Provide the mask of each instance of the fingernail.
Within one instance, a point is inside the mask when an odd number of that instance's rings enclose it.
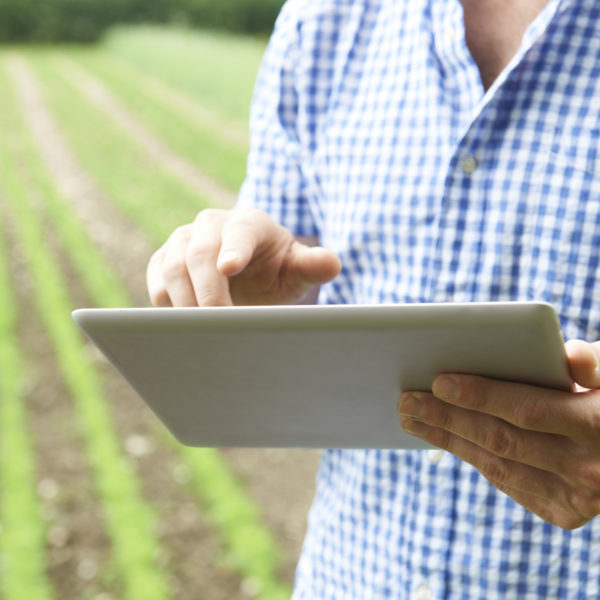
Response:
[[[433,392],[435,396],[443,400],[447,400],[451,401],[457,399],[459,395],[459,386],[457,381],[451,377],[443,376],[435,379],[433,386]]]
[[[398,406],[398,411],[403,415],[415,417],[424,417],[424,404],[419,396],[413,393],[409,393],[401,396]]]
[[[238,253],[234,250],[226,250],[220,254],[217,261],[218,265],[226,264],[226,263],[234,261],[238,256]]]
[[[408,417],[401,420],[401,426],[405,432],[417,437],[424,438],[426,435],[427,429],[427,425],[421,422]]]

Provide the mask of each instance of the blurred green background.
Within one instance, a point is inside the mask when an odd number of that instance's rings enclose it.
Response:
[[[67,41],[90,42],[97,41],[108,27],[117,23],[173,23],[195,27],[212,28],[235,32],[267,34],[271,31],[276,15],[283,4],[282,0],[42,0],[0,0],[0,42],[48,42]]]
[[[318,453],[285,450],[190,449],[177,444],[72,323],[69,311],[82,306],[147,306],[144,271],[150,255],[178,225],[191,221],[203,207],[231,207],[244,176],[248,142],[248,113],[255,79],[281,0],[146,0],[0,0],[0,600],[284,600],[289,597],[311,497]]]

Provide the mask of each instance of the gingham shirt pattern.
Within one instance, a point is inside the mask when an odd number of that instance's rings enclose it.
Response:
[[[551,0],[527,31],[518,53],[486,93],[465,43],[461,6],[458,0],[291,0],[282,11],[259,74],[251,115],[251,154],[239,204],[261,207],[298,235],[314,235],[339,253],[344,266],[339,278],[321,289],[321,303],[382,303],[447,301],[544,300],[556,306],[565,337],[600,340],[600,3],[593,0]],[[327,451],[323,453],[307,536],[298,569],[294,599],[480,599],[600,598],[600,519],[569,533],[546,523],[495,490],[474,469],[450,455],[424,451]]]

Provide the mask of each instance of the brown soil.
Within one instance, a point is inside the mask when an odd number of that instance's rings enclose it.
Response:
[[[35,316],[35,308],[32,301],[35,292],[29,279],[20,250],[7,226],[6,239],[10,254],[10,264],[21,315],[18,332],[22,347],[26,354],[26,401],[38,472],[38,491],[44,514],[49,524],[47,542],[50,575],[55,587],[57,597],[79,598],[92,586],[97,589],[96,582],[90,583],[107,565],[110,544],[105,534],[101,509],[94,492],[92,478],[85,462],[84,443],[73,419],[72,403],[56,365],[50,342]],[[113,591],[110,583],[105,590]]]

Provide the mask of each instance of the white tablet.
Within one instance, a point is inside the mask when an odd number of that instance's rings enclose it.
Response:
[[[471,304],[418,304],[367,306],[363,305],[205,308],[83,309],[74,311],[73,318],[181,443],[191,446],[353,448],[424,448],[427,444],[402,432],[395,405],[402,390],[430,390],[434,377],[441,372],[462,372],[568,390],[571,385],[558,319],[551,305],[536,303],[475,303]]]

